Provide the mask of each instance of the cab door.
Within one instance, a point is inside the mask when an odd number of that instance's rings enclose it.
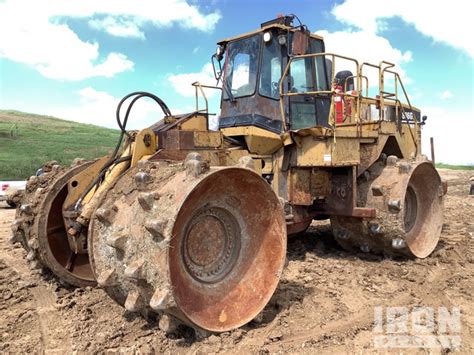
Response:
[[[296,58],[291,62],[288,83],[288,91],[294,93],[299,93],[299,95],[289,97],[290,130],[294,130],[318,126],[328,126],[328,119],[330,107],[330,96],[327,94],[309,94],[312,92],[327,91],[329,87],[324,57]],[[322,50],[313,44],[310,47],[312,53],[317,53]]]

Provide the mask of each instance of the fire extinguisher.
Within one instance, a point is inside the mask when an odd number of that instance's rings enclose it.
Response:
[[[338,85],[335,85],[334,96],[334,101],[335,121],[337,123],[343,123],[344,121],[344,98],[342,86]]]

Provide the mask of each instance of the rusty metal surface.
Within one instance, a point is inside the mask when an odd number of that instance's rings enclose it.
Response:
[[[38,250],[44,263],[61,279],[71,284],[80,286],[95,285],[95,279],[92,271],[90,267],[87,251],[83,253],[77,253],[72,249],[68,239],[66,221],[69,219],[63,217],[63,205],[66,199],[68,192],[68,183],[74,176],[85,169],[94,162],[90,162],[72,168],[68,170],[57,179],[50,187],[47,193],[44,197],[39,207],[39,211],[36,222],[34,226],[38,237]]]
[[[238,327],[252,320],[263,308],[268,301],[277,285],[286,251],[286,236],[283,216],[279,202],[268,184],[255,174],[244,169],[231,168],[221,170],[210,176],[189,195],[178,216],[173,230],[176,237],[171,241],[170,256],[170,274],[172,283],[176,288],[176,302],[188,317],[202,328],[217,331],[222,331]],[[234,267],[224,280],[209,287],[204,283],[192,279],[183,269],[178,251],[186,244],[186,230],[187,220],[193,221],[193,215],[207,204],[214,205],[228,211],[235,219],[234,223],[240,231],[240,244],[237,261]],[[220,220],[229,230],[233,229],[222,217]],[[225,257],[221,262],[225,267]]]
[[[336,239],[346,249],[359,249],[365,252],[372,252],[422,258],[426,257],[434,250],[440,237],[443,220],[443,204],[444,190],[440,177],[431,162],[422,159],[416,160],[400,160],[394,156],[389,156],[384,164],[382,160],[369,169],[368,176],[359,178],[359,186],[358,205],[362,207],[376,209],[376,217],[362,219],[351,217],[332,216],[331,221]]]
[[[44,195],[48,191],[48,187],[52,184],[57,177],[63,173],[64,169],[55,162],[53,166],[40,176],[32,176],[28,178],[22,199],[17,206],[15,219],[11,226],[12,230],[12,234],[11,241],[15,243],[19,242],[28,254],[28,261],[37,265],[33,268],[37,268],[39,263],[37,249],[37,232],[32,230],[38,211],[38,207]],[[49,165],[47,162],[45,165]]]
[[[222,134],[219,132],[202,131],[204,132],[195,131],[173,130],[168,130],[170,131],[158,132],[158,149],[177,150],[189,150],[222,148]]]
[[[204,150],[199,152],[204,160],[208,161],[211,166],[232,166],[237,164],[240,158],[249,154],[249,152],[245,150],[230,150],[220,149],[218,150]],[[149,159],[152,161],[168,160],[177,161],[184,161],[187,155],[195,150],[171,150],[167,149],[165,150],[160,150]]]
[[[289,196],[291,203],[297,205],[304,205],[311,206],[313,203],[313,198],[311,189],[311,185],[312,169],[299,169],[293,168],[290,173]]]
[[[208,168],[197,153],[191,153],[184,163],[148,162],[127,172],[107,196],[91,222],[89,244],[92,264],[100,285],[129,311],[147,313],[151,311],[167,314],[197,328],[214,331],[224,331],[238,327],[250,321],[262,310],[275,290],[283,267],[286,250],[286,228],[283,213],[278,199],[267,182],[250,170],[241,168]],[[150,176],[146,183],[137,183],[136,178],[140,173]]]
[[[148,127],[157,133],[175,129],[178,129],[184,124],[188,121],[195,119],[201,120],[202,117],[205,117],[205,122],[203,126],[201,121],[197,126],[202,126],[203,129],[207,129],[207,123],[208,115],[204,113],[200,112],[193,112],[179,115],[174,115],[165,119],[161,120],[154,124]]]
[[[353,180],[353,168],[349,168],[345,169],[339,169],[332,172],[331,179],[331,191],[327,199],[326,205],[324,207],[321,212],[326,214],[337,215],[344,215],[349,216],[353,215],[353,210],[355,206],[355,200],[354,195],[356,191],[356,186]]]
[[[95,285],[95,281],[89,265],[87,254],[76,256],[71,251],[66,234],[62,208],[68,191],[68,183],[72,177],[79,173],[94,163],[76,159],[71,167],[61,167],[56,163],[45,167],[45,173],[40,176],[32,176],[28,181],[24,197],[17,211],[16,219],[12,225],[13,241],[20,241],[28,252],[27,259],[33,269],[43,267],[48,268],[59,278],[65,282],[77,286]]]
[[[313,220],[313,218],[309,218],[308,220],[304,220],[299,222],[287,222],[287,233],[289,237],[293,235],[294,235],[305,232],[311,224]]]
[[[307,53],[309,45],[309,40],[310,36],[307,30],[302,29],[293,33],[292,48],[292,54],[295,55],[303,55]]]
[[[282,121],[279,105],[279,101],[263,97],[256,93],[252,96],[244,97],[240,97],[237,101],[233,103],[228,100],[223,100],[222,103],[221,113],[220,117],[226,118],[227,117],[233,117],[243,115],[260,115],[275,121]]]

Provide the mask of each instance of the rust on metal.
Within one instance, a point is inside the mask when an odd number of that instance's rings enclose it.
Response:
[[[374,178],[361,184],[359,188],[359,200],[366,206],[357,208],[366,211],[373,210],[377,215],[365,215],[360,218],[337,216],[331,216],[331,222],[336,240],[346,249],[353,250],[361,247],[368,248],[371,252],[378,253],[401,255],[412,257],[425,258],[434,250],[440,237],[443,220],[443,194],[438,194],[438,190],[442,188],[443,184],[432,163],[428,161],[405,161],[388,157],[386,166],[380,164],[372,170]],[[373,225],[377,226],[375,234]],[[400,170],[400,165],[405,166]],[[383,189],[383,194],[379,193]]]
[[[258,315],[265,305],[276,287],[283,264],[286,250],[285,225],[280,203],[267,183],[255,174],[245,169],[230,168],[217,171],[209,176],[190,193],[178,214],[173,231],[174,237],[170,245],[170,275],[176,301],[182,312],[194,323],[204,329],[215,331],[223,331],[243,325]],[[221,224],[220,231],[214,238],[222,240],[220,248],[205,250],[194,250],[200,257],[196,259],[205,264],[217,278],[196,278],[194,273],[181,266],[186,260],[184,250],[188,249],[189,234],[190,230],[185,227],[197,217],[209,222],[214,219],[213,224]],[[231,195],[240,201],[238,207],[218,203]],[[219,212],[206,209],[206,204],[215,205]],[[209,281],[214,282],[212,287],[207,286]]]
[[[447,188],[435,169],[433,145],[431,163],[420,152],[419,110],[412,106],[397,73],[390,71],[394,64],[386,62],[375,65],[331,53],[315,53],[311,41],[321,39],[311,35],[305,25],[267,24],[262,30],[231,39],[233,43],[250,36],[261,36],[261,32],[270,31],[270,40],[278,40],[275,31],[293,33],[291,46],[281,52],[281,63],[287,63],[278,85],[280,97],[266,97],[256,85],[249,95],[241,96],[231,87],[221,102],[220,131],[209,131],[209,116],[203,85],[196,83],[206,102],[206,111],[173,116],[168,112],[163,120],[146,129],[127,133],[129,145],[122,149],[120,161],[110,169],[98,186],[81,197],[109,158],[88,162],[76,161],[71,169],[64,169],[54,161],[44,165],[44,176],[30,177],[12,229],[12,242],[22,242],[31,266],[45,265],[62,280],[78,286],[98,284],[114,299],[131,312],[156,312],[161,315],[159,328],[172,333],[181,322],[194,327],[198,333],[228,331],[255,319],[261,319],[261,313],[277,286],[285,260],[287,236],[305,231],[314,219],[330,219],[336,240],[344,249],[424,258],[433,251],[441,234],[443,201]],[[311,59],[316,66],[330,58],[333,62],[326,90],[304,92],[292,87],[290,68],[293,61]],[[332,85],[336,57],[355,64],[354,90],[337,94],[344,103],[344,122],[337,122],[334,104],[336,89]],[[363,96],[362,79],[366,79],[366,96],[370,84],[362,70],[364,66],[379,69],[378,96],[368,97]],[[303,103],[315,113],[301,112],[309,126],[293,131],[286,127],[296,127],[293,103]],[[384,90],[385,74],[394,74],[395,93]],[[407,104],[401,104],[397,89],[403,90]],[[263,63],[260,49],[255,63]],[[264,78],[263,73],[254,72],[257,78]],[[266,66],[255,64],[256,70]],[[311,74],[316,79],[314,65]],[[374,109],[380,111],[372,118]]]
[[[306,54],[308,49],[310,36],[308,32],[306,30],[302,29],[297,31],[296,30],[293,34],[292,47],[292,54],[295,55],[302,55]]]
[[[96,217],[91,220],[89,244],[90,256],[96,274],[106,277],[111,269],[115,270],[117,284],[105,288],[109,295],[132,310],[163,312],[197,328],[213,331],[224,331],[238,327],[250,321],[260,313],[274,292],[283,268],[286,252],[286,226],[281,204],[268,183],[253,171],[241,168],[213,168],[198,176],[187,176],[184,164],[152,163],[146,172],[154,178],[147,186],[147,193],[156,193],[161,196],[158,210],[144,210],[137,199],[141,192],[137,189],[125,196],[119,192],[129,186],[129,182],[138,172],[133,168],[118,181],[114,191],[109,192],[100,208],[109,208],[113,205],[119,206],[116,216],[110,225],[99,223]],[[107,244],[108,238],[121,230],[129,235],[123,252],[116,254]],[[161,242],[147,236],[148,230],[143,227],[152,218],[167,221],[160,230],[165,239]],[[138,274],[142,282],[134,282]]]
[[[70,236],[67,232],[71,225],[72,218],[70,219],[63,217],[64,205],[68,192],[69,184],[71,178],[88,167],[93,162],[89,162],[71,168],[60,174],[55,179],[48,188],[47,192],[38,208],[39,212],[36,216],[37,221],[34,226],[37,237],[38,249],[41,261],[59,277],[70,284],[80,286],[95,285],[95,278],[88,259],[85,234]],[[85,189],[84,185],[78,188]]]

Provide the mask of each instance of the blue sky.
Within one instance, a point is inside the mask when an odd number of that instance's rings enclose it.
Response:
[[[424,130],[425,142],[430,135],[435,137],[438,161],[455,163],[474,163],[474,145],[470,135],[474,130],[474,41],[469,37],[471,1],[450,1],[448,7],[445,2],[423,1],[344,0],[338,1],[247,1],[117,0],[0,0],[0,108],[53,115],[63,118],[111,127],[115,126],[114,112],[117,101],[131,91],[144,90],[152,92],[164,99],[174,113],[193,110],[194,96],[190,83],[196,80],[213,84],[209,60],[218,40],[258,28],[261,23],[280,14],[295,13],[313,31],[324,36],[327,50],[376,63],[383,59],[396,63],[412,100],[429,118]],[[147,126],[162,117],[152,104],[144,102],[138,107],[131,127],[136,128]],[[212,102],[219,100],[216,94]]]

